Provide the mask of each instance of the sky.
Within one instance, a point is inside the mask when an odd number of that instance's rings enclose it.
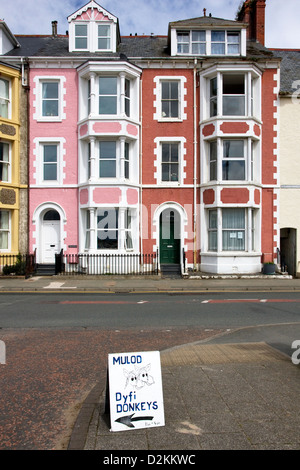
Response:
[[[167,35],[169,22],[203,16],[203,9],[206,8],[206,15],[210,13],[215,17],[234,20],[242,0],[111,0],[97,0],[99,4],[119,19],[120,30],[122,37],[130,34],[147,35]],[[13,7],[9,7],[7,0],[0,0],[0,18],[4,20],[13,34],[51,34],[52,30],[51,22],[54,20],[58,21],[58,34],[65,34],[68,29],[67,17],[86,4],[89,0],[14,0]],[[272,48],[295,48],[300,49],[300,17],[299,6],[300,0],[266,0],[266,46]]]

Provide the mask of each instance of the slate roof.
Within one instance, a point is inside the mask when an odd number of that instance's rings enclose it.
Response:
[[[212,26],[216,27],[218,26],[223,27],[228,26],[235,27],[239,27],[246,26],[246,23],[241,22],[208,16],[202,16],[202,17],[187,19],[169,23],[169,26],[178,28],[183,27],[204,27]]]
[[[6,56],[15,57],[59,57],[74,58],[79,57],[105,59],[116,59],[120,57],[120,54],[124,54],[128,59],[143,58],[163,58],[171,58],[169,49],[168,36],[127,36],[121,37],[121,42],[116,53],[106,52],[108,53],[91,53],[83,51],[79,52],[70,52],[68,47],[69,37],[60,35],[53,37],[52,35],[46,36],[16,36],[20,46],[7,53]],[[253,60],[268,59],[273,58],[273,52],[263,46],[260,43],[248,41],[247,46],[247,59]],[[225,59],[230,56],[222,56]]]
[[[280,74],[280,94],[292,94],[299,87],[297,86],[293,87],[293,82],[300,80],[300,50],[285,50],[280,49],[276,50],[272,50],[275,57],[281,59]]]

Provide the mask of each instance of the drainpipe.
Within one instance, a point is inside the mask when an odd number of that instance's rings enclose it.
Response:
[[[141,258],[143,261],[143,183],[142,168],[143,170],[142,163],[143,156],[142,143],[142,131],[143,127],[142,123],[143,119],[142,112],[143,108],[142,103],[142,90],[143,80],[139,78],[139,87],[140,101],[139,105],[140,109],[140,127],[139,150],[139,184],[140,188],[139,209],[139,228],[140,226],[139,235],[139,243]]]
[[[194,144],[193,142],[194,148],[194,164],[193,187],[194,197],[193,204],[193,226],[194,240],[193,259],[194,269],[195,271],[197,260],[197,239],[196,235],[197,209],[197,111],[196,94],[197,64],[197,59],[194,59],[193,83],[194,89],[194,94],[193,98],[194,102],[193,104],[194,116]]]
[[[27,251],[29,255],[30,253],[30,194],[29,188],[30,176],[30,163],[29,165],[30,159],[29,157],[30,153],[30,101],[29,90],[30,92],[29,77],[30,68],[29,65],[29,60],[27,57],[23,58],[22,56],[21,60],[22,82],[22,87],[26,90],[27,120],[27,130],[26,128],[27,136],[27,144],[26,148],[27,154],[26,156],[27,160],[27,228],[28,234],[27,247]]]

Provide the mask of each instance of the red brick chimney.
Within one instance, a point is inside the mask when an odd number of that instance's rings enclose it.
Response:
[[[248,23],[247,35],[247,39],[252,40],[259,41],[263,46],[265,43],[265,14],[266,0],[245,0],[238,14],[237,19],[243,22]]]

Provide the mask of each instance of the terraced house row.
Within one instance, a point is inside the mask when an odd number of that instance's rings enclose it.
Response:
[[[299,165],[294,136],[299,121],[297,91],[293,86],[297,77],[298,51],[269,50],[265,46],[265,0],[247,0],[242,4],[235,20],[220,19],[209,14],[170,23],[164,36],[121,36],[118,18],[93,0],[68,16],[69,30],[66,35],[57,34],[57,21],[52,22],[50,35],[14,35],[4,21],[0,21],[0,254],[34,253],[36,264],[55,266],[60,258],[63,270],[93,273],[128,272],[155,265],[157,269],[197,270],[207,273],[258,273],[266,262],[274,262],[278,270],[288,270],[295,276],[299,270],[297,257]],[[280,162],[286,170],[282,187],[280,180]],[[132,268],[129,260],[139,261]],[[286,137],[290,142],[285,151]],[[288,136],[285,129],[294,130]],[[294,178],[292,186],[287,180]]]

